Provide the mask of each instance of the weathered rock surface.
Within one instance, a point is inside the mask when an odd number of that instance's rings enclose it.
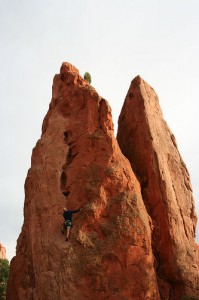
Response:
[[[6,259],[6,249],[2,244],[1,242],[0,245],[0,258],[2,259]]]
[[[147,83],[138,76],[133,80],[126,97],[121,114],[119,118],[118,135],[118,141],[123,153],[129,160],[140,182],[143,199],[149,215],[151,216],[153,229],[152,239],[153,251],[156,261],[156,269],[161,299],[193,299],[191,298],[182,298],[186,295],[199,299],[199,276],[198,247],[195,243],[195,239],[196,217],[189,174],[185,165],[179,153],[174,135],[172,134],[163,118],[156,93]]]
[[[17,244],[17,250],[16,255],[12,261],[7,293],[7,300],[52,300],[111,299],[120,300],[124,299],[149,300],[160,299],[154,267],[154,258],[151,245],[151,232],[150,219],[145,208],[141,194],[140,185],[135,176],[127,159],[122,154],[114,137],[110,108],[106,101],[100,97],[92,87],[80,77],[78,70],[69,64],[64,63],[59,74],[55,76],[53,86],[53,95],[49,110],[43,122],[42,135],[32,153],[31,168],[28,172],[25,189],[24,223]],[[65,237],[61,235],[62,217],[60,213],[65,205],[69,209],[76,209],[83,205],[83,210],[75,215],[74,224],[69,242],[65,242]],[[192,234],[193,230],[190,226],[186,235]],[[63,197],[63,191],[67,196]]]

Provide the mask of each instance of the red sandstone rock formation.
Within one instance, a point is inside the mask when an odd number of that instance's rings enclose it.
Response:
[[[156,93],[147,83],[138,76],[133,81],[127,94],[119,120],[118,137],[118,141],[123,153],[129,160],[141,184],[142,196],[148,212],[151,217],[153,226],[152,245],[153,243],[153,252],[156,259],[156,269],[161,299],[169,299],[180,300],[185,295],[199,298],[199,267],[197,253],[197,247],[194,240],[195,239],[196,217],[189,174],[185,165],[179,153],[174,135],[172,134],[163,118]]]
[[[64,63],[59,74],[55,76],[53,86],[53,94],[49,110],[43,122],[42,135],[32,153],[31,167],[28,173],[25,185],[24,223],[17,244],[16,256],[12,260],[7,292],[7,300],[62,300],[66,299],[73,300],[89,299],[96,300],[108,299],[113,300],[131,299],[138,300],[160,300],[154,268],[154,259],[151,246],[151,234],[150,219],[146,211],[142,198],[139,184],[128,161],[122,154],[114,137],[110,108],[106,101],[100,97],[92,87],[80,77],[78,70],[69,64]],[[76,209],[83,205],[83,210],[74,216],[74,224],[69,242],[65,242],[65,237],[61,235],[62,215],[59,214],[65,205],[70,209]],[[63,191],[67,196],[63,196]]]
[[[6,259],[6,250],[4,246],[0,243],[0,258],[2,259]]]

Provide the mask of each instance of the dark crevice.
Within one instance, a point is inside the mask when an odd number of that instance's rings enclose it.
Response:
[[[64,191],[63,194],[66,198],[68,195],[69,197],[70,191]]]
[[[71,131],[64,131],[64,141],[66,144],[70,144],[68,142],[72,135]]]
[[[70,194],[70,186],[68,186],[67,181],[67,168],[70,163],[71,163],[78,153],[76,149],[75,140],[71,141],[72,133],[70,130],[68,132],[67,130],[63,132],[63,136],[65,144],[67,145],[68,151],[67,153],[66,160],[62,167],[62,171],[60,179],[60,185],[61,193],[66,197],[68,197]]]
[[[100,102],[99,101],[98,115],[99,128],[102,130],[103,130],[103,122],[101,118],[102,118],[102,107],[105,100],[105,99],[102,98]]]
[[[64,190],[66,185],[67,180],[67,176],[64,171],[62,171],[61,178],[60,177],[61,190]]]
[[[106,102],[106,100],[102,98],[101,99],[99,103],[98,114],[98,121],[99,125],[98,125],[100,130],[102,130],[102,131],[104,135],[104,136],[108,142],[109,144],[109,136],[108,136],[106,127],[105,123],[106,117],[104,116],[106,116],[108,112],[108,108]]]
[[[65,74],[61,74],[60,78],[63,82],[65,78]]]
[[[64,140],[67,144],[68,138],[68,132],[66,130],[64,133]]]
[[[76,156],[77,156],[78,152],[73,153],[75,149],[74,150],[75,147],[76,146],[69,148],[67,159],[67,164],[68,166],[71,162],[72,164],[72,162]]]
[[[140,179],[139,177],[140,181],[139,179],[140,182],[142,194],[143,194],[143,190],[147,188],[148,186],[148,178],[145,176],[144,176]]]
[[[132,99],[134,97],[133,93],[129,93],[128,97],[130,98],[128,99]]]

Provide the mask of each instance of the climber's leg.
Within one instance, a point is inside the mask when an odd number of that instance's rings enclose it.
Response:
[[[70,226],[67,226],[66,239],[66,241],[68,241],[70,233]]]

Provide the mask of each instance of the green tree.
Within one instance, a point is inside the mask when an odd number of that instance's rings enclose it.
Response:
[[[86,72],[85,71],[84,78],[90,85],[91,83],[91,77],[90,73]]]
[[[7,259],[0,259],[0,300],[2,300],[6,299],[6,291],[7,283],[9,272],[9,263]]]

